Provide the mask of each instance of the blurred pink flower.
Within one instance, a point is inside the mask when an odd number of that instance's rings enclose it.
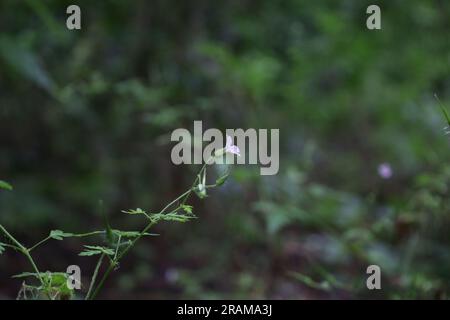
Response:
[[[388,163],[381,163],[378,167],[378,175],[384,179],[388,179],[392,177],[393,173],[393,171],[391,165]]]

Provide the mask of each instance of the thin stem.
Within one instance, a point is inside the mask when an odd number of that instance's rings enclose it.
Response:
[[[21,253],[27,258],[36,274],[43,288],[44,286],[45,288],[45,283],[37,266],[29,252],[30,251],[17,240],[0,224],[0,229],[5,235],[8,238],[16,245]],[[47,292],[48,297],[51,299],[51,295]]]
[[[145,227],[139,235],[135,238],[133,240],[117,257],[115,256],[113,260],[110,261],[110,264],[105,272],[96,288],[91,295],[86,298],[91,300],[95,298],[103,286],[110,273],[113,271],[118,261],[125,256],[128,252],[136,243],[152,226],[156,224],[160,220],[151,220],[149,224]],[[158,214],[162,214],[169,208],[174,204],[182,199],[181,206],[185,204],[193,190],[198,181],[200,176],[206,168],[206,166],[212,158],[205,162],[205,163],[200,170],[195,179],[191,187],[185,192],[172,201],[163,208]]]
[[[121,243],[121,238],[122,236],[120,235],[119,234],[118,239],[115,252],[114,256],[113,261],[116,260],[118,253],[119,248]]]
[[[9,233],[0,223],[0,230],[4,233],[6,237],[10,239],[20,250],[25,251],[27,250],[24,246]]]
[[[45,283],[37,266],[29,252],[26,248],[22,246],[21,252],[24,254],[30,263],[38,278],[43,288],[45,287]],[[53,300],[49,292],[47,291],[46,293],[49,299],[52,300]]]
[[[199,180],[202,173],[206,168],[206,166],[211,159],[211,158],[207,160],[200,170],[195,179],[190,189],[188,190],[190,191],[186,196],[182,202],[182,205],[186,204],[187,201],[191,192],[195,187],[195,186]]]
[[[28,251],[25,251],[24,254],[27,258],[32,266],[34,270],[37,274],[43,286],[45,286],[45,284],[37,267],[37,266]]]
[[[94,291],[90,297],[89,295],[89,299],[94,299],[97,295],[109,275],[113,270],[117,263],[136,243],[150,228],[159,221],[152,220],[142,231],[136,238],[134,238],[132,242],[112,261],[110,263],[102,278]],[[182,198],[188,196],[192,192],[192,188],[191,188],[185,192],[172,201],[161,210],[158,214],[162,214],[171,206]]]
[[[102,234],[106,232],[103,230],[100,231],[94,231],[86,233],[79,234],[75,234],[71,236],[73,237],[85,237],[95,235]]]
[[[93,287],[94,289],[95,282],[97,278],[99,270],[103,261],[104,255],[106,254],[102,254],[99,259],[95,268],[90,284],[85,300],[89,300],[90,297],[92,293]]]
[[[182,194],[178,197],[163,208],[158,214],[162,214],[163,213],[171,206],[178,201],[184,197],[186,197],[192,192],[193,188],[192,186],[191,188]],[[184,205],[184,202],[183,203]]]
[[[77,238],[91,236],[105,233],[104,229],[100,231],[95,231],[79,234],[74,234],[70,236],[73,237],[79,237]],[[53,237],[49,236],[34,245],[27,250],[30,252],[36,248],[52,238]]]
[[[28,249],[29,253],[30,252],[34,249],[36,248],[50,239],[52,238],[49,235],[48,237],[35,244],[35,245]]]
[[[92,294],[89,298],[91,300],[95,298],[102,287],[103,287],[104,283],[109,275],[113,270],[115,267],[117,262],[132,248],[135,244],[153,225],[157,223],[157,221],[153,221],[148,224],[138,236],[126,247],[124,251],[121,252],[115,260],[110,262],[110,264],[104,274],[96,288]]]

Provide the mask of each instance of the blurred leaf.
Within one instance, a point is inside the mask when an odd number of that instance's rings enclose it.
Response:
[[[123,213],[132,214],[130,215],[140,214],[144,214],[145,216],[146,212],[140,208],[136,208],[138,209],[131,209],[127,211],[126,210],[122,210]]]
[[[290,272],[293,277],[309,287],[320,290],[329,291],[332,289],[332,288],[331,284],[327,281],[317,282],[315,281],[310,277],[306,275],[302,274],[298,272]]]
[[[41,1],[27,0],[24,2],[32,8],[32,9],[37,15],[43,21],[50,31],[54,32],[55,35],[61,35],[63,32],[61,27],[59,21],[57,21],[44,2]]]
[[[4,181],[0,180],[0,189],[13,190],[13,187],[8,183]]]
[[[282,207],[274,203],[269,202],[265,201],[260,201],[254,205],[255,210],[259,211],[263,213],[265,219],[267,232],[272,235],[277,233],[281,229],[292,221],[292,216],[290,216],[289,212]]]
[[[38,61],[37,56],[30,51],[9,38],[5,36],[0,36],[0,57],[14,70],[18,73],[27,78],[42,88],[51,93],[56,86],[45,70]]]
[[[450,126],[450,117],[445,107],[440,100],[436,94],[435,93],[435,98],[438,100],[439,104],[439,105],[444,116],[446,120],[448,125]]]

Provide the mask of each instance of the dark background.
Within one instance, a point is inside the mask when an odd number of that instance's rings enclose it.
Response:
[[[212,1],[202,0],[180,1],[74,1],[0,0],[0,178],[14,185],[14,191],[0,191],[0,222],[28,246],[46,237],[51,228],[77,233],[104,228],[98,202],[101,200],[114,228],[141,229],[144,221],[123,214],[120,210],[139,207],[155,212],[192,184],[198,165],[172,165],[170,134],[176,127],[192,130],[193,120],[202,120],[207,128],[280,128],[280,172],[275,176],[260,176],[258,166],[235,166],[228,181],[203,201],[191,199],[199,219],[185,224],[164,223],[153,230],[161,235],[142,241],[124,261],[108,282],[100,298],[254,298],[299,299],[397,298],[444,299],[450,295],[450,174],[448,137],[444,135],[445,122],[433,96],[435,92],[450,107],[450,1]],[[70,264],[80,264],[83,272],[83,283],[87,284],[96,261],[78,255],[84,243],[73,239],[52,242],[33,252],[41,270],[62,271]],[[15,298],[22,282],[10,276],[30,269],[26,260],[11,250],[0,256],[0,298]],[[369,291],[366,287],[366,267],[372,263],[382,267],[382,291]],[[82,12],[82,31],[68,31],[65,26],[67,5],[78,4]],[[377,3],[382,9],[382,30],[369,31],[366,27],[366,6]],[[384,180],[376,170],[381,163],[390,163],[394,176]]]

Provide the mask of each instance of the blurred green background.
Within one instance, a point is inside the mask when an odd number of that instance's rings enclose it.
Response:
[[[235,166],[229,180],[204,201],[192,199],[199,219],[185,224],[162,223],[153,230],[161,236],[143,240],[112,276],[100,298],[148,299],[157,298],[253,298],[302,299],[397,298],[444,299],[450,296],[450,149],[442,127],[446,125],[433,94],[438,94],[445,105],[450,106],[450,1],[376,1],[382,12],[382,30],[370,31],[366,28],[366,7],[375,1],[220,1],[194,0],[110,1],[0,0],[0,178],[14,185],[13,192],[0,191],[0,222],[25,243],[32,244],[46,236],[51,228],[79,233],[104,227],[98,203],[101,199],[113,226],[139,230],[144,223],[119,211],[139,207],[155,212],[191,184],[198,169],[195,165],[172,165],[170,134],[176,127],[192,130],[193,120],[203,120],[204,126],[219,128],[280,128],[280,172],[274,176],[260,176],[258,166]],[[34,252],[42,270],[64,271],[69,264],[80,264],[85,285],[96,262],[77,255],[82,249],[78,240],[54,241]],[[10,276],[29,269],[27,261],[10,250],[0,257],[0,298],[15,298],[21,284]],[[82,12],[82,31],[66,30],[66,6],[78,3]],[[366,267],[372,263],[382,267],[382,291],[366,289]],[[381,163],[389,163],[394,174],[384,180],[376,170]]]

